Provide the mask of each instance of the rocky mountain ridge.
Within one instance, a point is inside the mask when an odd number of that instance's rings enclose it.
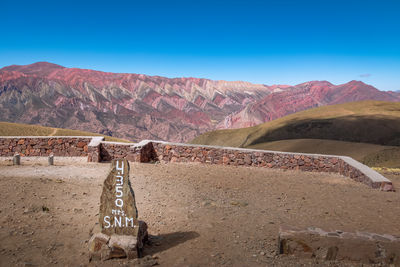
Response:
[[[367,99],[391,101],[400,101],[400,92],[383,92],[361,82],[354,81],[337,86],[324,81],[314,81],[293,86],[283,85],[270,86],[239,81],[233,82],[194,78],[168,78],[141,74],[113,73],[66,67],[46,62],[40,62],[28,65],[12,65],[0,69],[0,121],[36,124],[47,126],[91,131],[137,141],[144,139],[155,139],[181,142],[185,142],[204,132],[215,129],[251,126],[316,106],[348,102]]]

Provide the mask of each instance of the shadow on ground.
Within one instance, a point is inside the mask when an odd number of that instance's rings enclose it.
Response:
[[[144,256],[148,255],[152,255],[169,249],[183,243],[192,239],[194,239],[200,236],[197,232],[193,231],[189,231],[187,232],[176,232],[158,235],[157,236],[149,235],[149,240],[144,249]]]

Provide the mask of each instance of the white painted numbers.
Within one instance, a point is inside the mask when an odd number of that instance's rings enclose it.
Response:
[[[118,209],[112,209],[112,213],[114,220],[111,220],[111,216],[104,216],[104,228],[121,227],[135,227],[133,217],[127,217],[125,213],[122,209],[124,204],[123,197],[124,172],[124,161],[116,160],[116,166],[117,174],[115,177],[116,181],[115,192],[115,205]]]
[[[116,162],[116,169],[118,174],[116,177],[116,198],[115,203],[117,207],[122,208],[123,206],[123,202],[122,198],[123,196],[122,187],[124,180],[123,182],[124,167],[124,163],[125,162],[121,161],[122,166],[120,168],[119,165],[120,161],[118,159]]]

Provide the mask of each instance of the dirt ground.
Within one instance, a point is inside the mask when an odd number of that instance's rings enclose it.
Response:
[[[0,266],[133,266],[150,266],[156,263],[163,266],[361,266],[361,264],[341,262],[318,262],[314,259],[297,259],[291,256],[277,255],[277,240],[279,225],[288,225],[302,227],[319,227],[325,230],[362,231],[400,235],[400,192],[384,192],[371,189],[364,185],[338,175],[246,167],[234,167],[192,164],[147,164],[131,163],[130,179],[136,196],[139,218],[148,224],[151,244],[145,247],[145,258],[140,260],[111,260],[103,262],[89,262],[87,245],[91,230],[98,221],[99,205],[102,183],[108,173],[109,163],[86,163],[84,158],[55,158],[55,166],[47,166],[46,159],[22,158],[22,166],[13,166],[10,159],[0,159]],[[400,188],[400,174],[389,178]]]

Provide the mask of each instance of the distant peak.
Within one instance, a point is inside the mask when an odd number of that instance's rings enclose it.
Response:
[[[328,86],[332,86],[333,84],[328,81],[324,80],[321,81],[317,80],[313,80],[315,81],[310,81],[306,82],[296,85],[297,86],[307,85],[311,85]]]
[[[349,82],[348,83],[348,84],[357,85],[367,85],[363,82],[358,80],[353,80]]]
[[[40,62],[33,63],[29,65],[25,65],[26,67],[30,66],[31,67],[38,67],[55,68],[66,68],[62,66],[57,64],[44,61],[42,61]]]
[[[65,67],[53,63],[45,62],[37,62],[32,64],[26,65],[13,65],[2,68],[2,70],[10,71],[14,71],[21,72],[25,74],[45,75],[47,75],[52,72],[59,69],[64,69]]]

